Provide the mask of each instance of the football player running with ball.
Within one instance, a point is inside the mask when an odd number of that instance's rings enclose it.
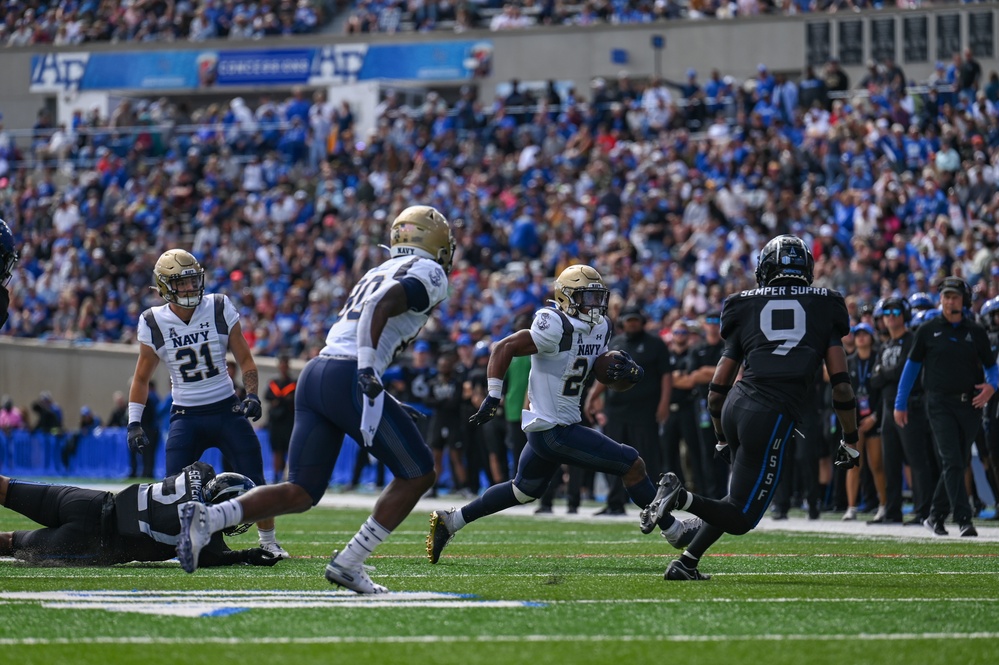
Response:
[[[488,395],[470,420],[473,425],[481,425],[495,416],[503,393],[503,378],[514,356],[531,356],[528,390],[530,408],[523,411],[522,424],[529,440],[520,458],[516,479],[490,487],[483,495],[458,510],[432,512],[426,546],[430,562],[435,564],[453,535],[470,522],[541,497],[564,463],[622,477],[628,495],[639,507],[646,508],[656,497],[656,487],[647,474],[645,463],[634,448],[616,442],[581,423],[580,401],[584,384],[597,358],[605,352],[614,328],[606,315],[609,293],[598,271],[587,265],[571,265],[560,274],[554,284],[555,306],[536,311],[531,327],[508,336],[494,345],[487,368]],[[700,525],[700,519],[680,522],[666,512],[659,521],[642,530],[649,534],[657,524],[669,542],[679,548],[688,544]],[[619,360],[607,368],[610,381],[640,382],[644,372],[628,355],[620,352]]]
[[[295,421],[289,451],[288,482],[257,488],[238,499],[212,507],[190,502],[179,507],[182,527],[176,554],[187,573],[197,568],[198,553],[214,532],[245,521],[307,510],[318,503],[326,491],[346,433],[366,448],[363,452],[385,463],[395,477],[377,500],[373,512],[342,551],[334,551],[324,574],[329,582],[363,594],[384,593],[387,589],[369,579],[364,560],[398,527],[435,480],[433,456],[413,420],[412,413],[385,392],[379,378],[399,351],[420,332],[435,307],[447,297],[448,279],[455,245],[447,219],[430,206],[412,206],[400,212],[390,229],[391,259],[367,272],[354,287],[327,336],[325,349],[307,364],[299,376],[295,401]]]
[[[166,474],[172,476],[199,459],[208,447],[217,447],[235,471],[250,478],[256,486],[265,484],[260,443],[248,419],[259,420],[262,414],[258,391],[258,371],[250,349],[241,331],[238,313],[228,297],[222,294],[205,294],[205,271],[193,255],[181,249],[171,249],[161,254],[154,267],[154,285],[167,304],[145,310],[138,320],[139,357],[129,392],[127,442],[133,453],[142,454],[150,444],[141,422],[153,373],[161,360],[169,367],[173,402],[166,446]],[[273,519],[261,519],[257,526],[261,547],[276,557],[287,558],[288,554],[275,540]],[[226,351],[231,351],[241,370],[247,394],[242,401],[238,400],[233,382],[226,370]]]
[[[709,387],[708,407],[718,442],[719,453],[733,462],[728,496],[716,501],[686,491],[672,472],[663,476],[655,501],[641,514],[642,523],[658,520],[673,509],[684,509],[705,520],[702,527],[680,558],[671,562],[664,576],[668,580],[705,580],[711,578],[697,569],[699,558],[724,533],[742,535],[753,529],[765,514],[785,467],[784,453],[820,364],[824,361],[831,381],[833,406],[844,432],[835,463],[846,469],[857,465],[859,454],[854,446],[858,442],[857,407],[841,340],[851,329],[844,298],[834,290],[812,287],[814,260],[806,245],[796,236],[784,235],[773,238],[760,253],[756,275],[759,288],[728,296],[722,308],[721,333],[726,345]],[[743,378],[733,385],[741,366]]]

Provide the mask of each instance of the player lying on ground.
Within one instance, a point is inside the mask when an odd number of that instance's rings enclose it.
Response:
[[[214,469],[206,463],[197,462],[158,483],[132,485],[117,493],[75,487],[31,482],[0,476],[0,504],[42,525],[42,529],[0,533],[0,555],[11,556],[34,564],[86,566],[104,566],[135,561],[163,561],[173,558],[180,526],[176,505],[183,501],[217,503],[238,496],[253,487],[253,482],[240,474],[226,473],[216,476]],[[200,553],[200,566],[216,566],[242,563],[270,566],[281,560],[261,548],[233,551],[226,546],[220,533]],[[242,533],[250,525],[243,525],[229,531],[227,535]]]

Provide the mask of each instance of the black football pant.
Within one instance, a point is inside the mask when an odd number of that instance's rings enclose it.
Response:
[[[13,552],[16,557],[35,563],[46,563],[62,565],[92,565],[102,563],[102,516],[112,493],[68,486],[26,482],[12,479],[8,488],[6,507],[45,527],[37,530],[13,532]]]
[[[900,429],[894,422],[893,405],[885,405],[882,427],[882,441],[884,465],[886,480],[886,509],[889,519],[902,519],[902,492],[903,464],[908,462],[912,483],[913,517],[923,519],[929,516],[933,495],[938,479],[938,469],[933,439],[923,398],[908,402],[908,425]]]
[[[698,558],[724,533],[742,535],[753,529],[761,520],[773,498],[785,467],[785,454],[788,442],[794,432],[795,421],[788,416],[753,400],[743,394],[737,384],[724,405],[722,412],[722,427],[729,444],[735,450],[728,496],[720,500],[694,495],[688,511],[702,518],[711,528],[702,528],[687,549],[691,556]]]

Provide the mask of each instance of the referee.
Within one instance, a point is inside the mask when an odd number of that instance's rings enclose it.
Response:
[[[971,289],[963,279],[952,276],[944,279],[939,286],[942,316],[930,320],[918,329],[901,377],[894,407],[894,419],[901,428],[908,424],[908,398],[920,369],[924,369],[923,384],[927,397],[927,414],[936,445],[941,467],[941,475],[934,492],[930,515],[923,524],[936,535],[948,535],[943,523],[951,511],[963,537],[978,536],[972,521],[972,510],[964,484],[965,471],[970,461],[970,449],[982,422],[980,410],[986,406],[999,384],[999,374],[986,331],[963,311],[971,307]]]

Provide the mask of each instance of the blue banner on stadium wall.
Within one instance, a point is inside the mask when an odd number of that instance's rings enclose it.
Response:
[[[403,45],[346,44],[316,48],[289,49],[172,51],[119,53],[53,53],[32,57],[30,92],[47,93],[70,91],[129,90],[184,90],[209,87],[247,86],[328,85],[378,79],[421,81],[459,80],[487,76],[491,70],[493,47],[490,41],[464,41],[460,42]]]

